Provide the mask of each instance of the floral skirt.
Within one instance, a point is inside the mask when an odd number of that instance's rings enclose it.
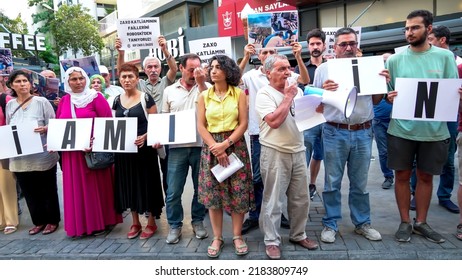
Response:
[[[226,151],[227,154],[235,153],[238,158],[243,162],[244,166],[220,184],[211,171],[212,167],[218,164],[218,160],[210,151],[206,144],[202,148],[200,164],[198,194],[199,192],[199,200],[206,208],[213,209],[224,209],[230,212],[243,214],[255,209],[255,201],[250,160],[246,142],[243,136],[239,141],[235,141],[235,144],[229,147]],[[217,143],[225,141],[232,133],[232,131],[220,133],[210,133]]]

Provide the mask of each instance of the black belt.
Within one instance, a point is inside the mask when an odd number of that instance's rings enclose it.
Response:
[[[360,124],[346,124],[331,122],[326,122],[326,123],[339,129],[345,129],[349,130],[354,131],[365,129],[367,129],[371,127],[371,122],[370,120]]]

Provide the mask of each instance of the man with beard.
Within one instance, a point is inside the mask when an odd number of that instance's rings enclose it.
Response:
[[[320,170],[321,162],[323,160],[322,131],[323,124],[321,124],[304,131],[304,142],[306,149],[306,153],[307,165],[309,165],[310,171],[310,177],[309,190],[311,201],[317,193],[316,184],[316,180]],[[326,47],[325,43],[326,35],[322,30],[316,28],[310,31],[307,35],[307,42],[310,55],[310,59],[305,64],[309,74],[310,81],[314,80],[315,69],[324,62],[322,55]],[[299,87],[304,91],[305,85],[299,83]],[[297,65],[294,71],[295,73],[299,73],[299,67]]]
[[[420,121],[396,119],[391,119],[388,131],[388,166],[395,171],[395,193],[398,209],[400,213],[401,223],[395,236],[398,241],[405,242],[410,241],[412,232],[422,235],[432,242],[441,243],[445,241],[441,235],[435,231],[426,223],[427,215],[432,194],[432,187],[433,175],[440,175],[447,159],[450,136],[446,122],[436,121]],[[432,30],[433,16],[431,12],[424,10],[417,10],[410,13],[407,17],[405,28],[406,39],[410,46],[404,51],[389,58],[386,63],[391,75],[390,88],[394,88],[396,78],[400,77],[407,78],[431,78],[435,79],[450,78],[458,78],[457,68],[453,54],[447,50],[433,46],[426,40]],[[417,183],[415,195],[416,201],[416,217],[412,226],[409,213],[411,192],[409,186],[414,159],[416,160],[416,167]],[[397,94],[403,95],[409,93],[392,91],[388,95],[388,99],[391,103]]]
[[[145,57],[142,64],[144,72],[148,76],[147,80],[139,79],[137,89],[151,95],[155,102],[159,111],[162,105],[162,100],[164,89],[174,83],[178,69],[175,59],[168,51],[167,44],[165,37],[161,35],[158,38],[158,42],[169,68],[167,73],[162,79],[160,76],[162,69],[161,61],[156,57]],[[167,156],[164,159],[160,158],[160,162],[162,173],[162,182],[165,195],[168,189],[167,182]],[[118,58],[117,63],[118,67],[124,64],[124,52],[126,51],[120,49],[122,45],[120,38],[116,38],[115,46],[118,52]]]
[[[344,113],[330,104],[324,104],[324,115],[327,121],[323,127],[323,136],[325,179],[325,184],[323,194],[323,200],[326,213],[323,219],[324,227],[321,234],[321,241],[328,243],[333,243],[338,229],[337,220],[341,219],[341,187],[345,166],[348,166],[349,190],[349,200],[350,215],[355,228],[355,232],[370,240],[377,241],[382,239],[380,233],[371,227],[369,194],[366,189],[372,148],[372,136],[371,121],[373,117],[373,103],[377,104],[382,98],[382,95],[358,96],[355,109],[349,118],[345,118]],[[337,59],[356,57],[357,49],[357,36],[354,30],[350,28],[341,28],[336,32],[334,49]],[[314,86],[325,90],[336,91],[339,85],[332,80],[328,78],[328,63],[319,65],[315,73]],[[383,70],[380,74],[388,77],[387,71]]]

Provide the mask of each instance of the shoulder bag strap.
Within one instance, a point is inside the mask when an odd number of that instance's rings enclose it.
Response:
[[[10,118],[22,107],[31,99],[33,98],[33,95],[32,95],[29,97],[20,104],[13,112],[10,117]]]

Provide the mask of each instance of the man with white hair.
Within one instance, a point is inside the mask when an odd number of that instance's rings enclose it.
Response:
[[[143,92],[150,94],[154,100],[159,109],[161,107],[163,92],[166,87],[174,83],[178,69],[175,59],[168,51],[165,36],[158,36],[158,42],[164,56],[169,67],[167,74],[162,78],[159,77],[162,70],[161,61],[156,57],[145,57],[142,64],[144,72],[148,77],[147,81],[140,79],[138,85],[138,89]],[[119,54],[117,63],[118,67],[124,63],[124,50],[119,49],[122,45],[121,39],[117,37],[115,46]]]

